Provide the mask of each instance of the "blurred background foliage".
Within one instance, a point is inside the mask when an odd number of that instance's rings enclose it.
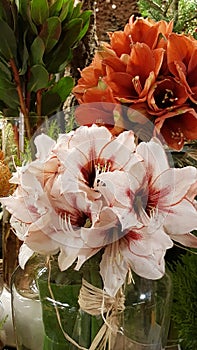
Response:
[[[139,10],[143,17],[149,17],[154,19],[157,21],[162,19],[167,21],[174,20],[174,31],[179,33],[183,32],[185,33],[189,33],[197,38],[197,0],[139,0],[138,2]]]

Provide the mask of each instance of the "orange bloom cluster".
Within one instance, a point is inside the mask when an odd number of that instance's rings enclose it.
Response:
[[[139,116],[141,115],[153,125],[152,133],[162,136],[167,144],[174,149],[181,150],[185,141],[197,139],[197,40],[189,36],[173,33],[173,22],[157,21],[141,18],[136,19],[132,16],[122,31],[117,31],[109,34],[111,43],[102,43],[101,48],[96,52],[92,63],[81,71],[81,77],[72,91],[80,104],[76,111],[76,119],[80,125],[90,125],[94,123],[108,125],[114,125],[114,105],[123,118],[123,128],[128,130],[130,124],[145,123]],[[122,106],[126,107],[127,114]]]

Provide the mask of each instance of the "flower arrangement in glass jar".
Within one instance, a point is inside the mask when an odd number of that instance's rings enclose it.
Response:
[[[17,235],[23,242],[20,249],[19,262],[23,268],[34,252],[46,255],[57,255],[60,270],[65,271],[70,268],[81,271],[85,262],[99,254],[99,267],[102,284],[100,288],[96,288],[82,279],[79,300],[82,311],[91,312],[102,315],[104,322],[104,329],[95,338],[91,349],[96,349],[99,344],[104,344],[99,349],[105,349],[106,344],[111,344],[113,336],[112,328],[117,336],[117,319],[113,313],[124,309],[124,299],[123,286],[132,281],[132,272],[147,279],[158,280],[165,274],[165,252],[173,246],[174,241],[190,247],[197,247],[197,237],[189,232],[197,228],[196,194],[197,168],[190,166],[179,169],[170,167],[164,148],[157,138],[136,145],[133,131],[124,131],[117,136],[112,135],[107,127],[94,125],[82,126],[68,133],[60,135],[56,142],[48,136],[43,134],[36,137],[35,142],[37,149],[36,159],[28,164],[18,168],[11,181],[18,186],[12,196],[0,199],[12,215],[10,222]],[[76,346],[72,337],[62,330],[63,338]],[[100,303],[92,308],[95,294],[100,296]],[[77,348],[87,349],[79,344]],[[54,292],[49,288],[52,297]]]

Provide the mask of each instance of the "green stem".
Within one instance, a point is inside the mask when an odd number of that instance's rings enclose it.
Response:
[[[10,60],[10,65],[12,69],[17,90],[19,98],[21,111],[23,113],[24,117],[25,124],[27,135],[30,141],[31,135],[31,129],[29,120],[29,116],[27,108],[24,100],[23,93],[21,85],[19,73],[17,67],[13,58],[11,59]]]

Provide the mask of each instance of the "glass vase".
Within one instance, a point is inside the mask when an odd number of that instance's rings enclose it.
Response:
[[[126,283],[118,292],[116,296],[112,298],[103,291],[102,281],[99,272],[100,255],[96,255],[85,263],[79,271],[75,271],[73,266],[64,272],[59,271],[56,257],[45,261],[41,258],[40,265],[38,257],[30,260],[23,272],[18,268],[13,276],[12,283],[13,314],[18,350],[73,350],[77,349],[106,350],[162,350],[166,346],[170,317],[170,306],[172,298],[170,277],[166,274],[162,279],[155,281],[145,279],[133,274],[131,283]]]
[[[39,350],[43,349],[44,330],[42,318],[42,311],[41,304],[39,298],[39,293],[36,282],[37,277],[42,271],[45,267],[45,257],[39,255],[35,255],[28,261],[24,269],[17,267],[12,275],[11,282],[11,292],[12,314],[17,350]]]

